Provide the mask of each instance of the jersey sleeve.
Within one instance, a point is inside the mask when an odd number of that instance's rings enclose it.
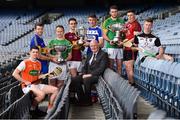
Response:
[[[53,40],[50,40],[49,44],[48,42],[48,48],[52,48],[53,46]]]
[[[69,54],[72,50],[72,46],[71,42],[67,40],[67,41],[68,50],[67,48],[68,52]]]
[[[35,35],[31,40],[30,44],[30,48],[32,48],[32,47],[36,46],[35,41]]]
[[[22,61],[17,67],[17,68],[19,71],[23,71],[24,70],[26,66],[24,61]]]
[[[134,41],[134,43],[137,44],[139,44],[138,38],[135,34]]]
[[[99,33],[98,38],[98,39],[102,39],[103,38],[102,35],[102,31],[100,27],[98,30],[98,35]]]
[[[134,29],[134,31],[141,32],[141,25],[137,23]]]
[[[107,32],[108,31],[107,24],[107,20],[105,20],[102,25],[102,28],[103,32]]]
[[[68,41],[69,37],[68,39],[68,34],[67,32],[64,36],[66,40],[67,39]]]
[[[157,47],[161,46],[161,43],[159,38],[158,37],[155,41],[155,46]]]

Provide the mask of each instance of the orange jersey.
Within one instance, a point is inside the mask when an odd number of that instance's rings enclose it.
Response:
[[[32,83],[39,83],[40,81],[38,79],[41,68],[41,63],[38,61],[32,61],[28,59],[23,61],[25,62],[25,68],[21,73],[23,81],[24,80],[26,80]],[[22,87],[25,87],[25,83],[22,83]]]

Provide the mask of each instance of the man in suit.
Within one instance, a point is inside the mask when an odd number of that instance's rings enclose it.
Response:
[[[72,77],[72,84],[75,86],[78,98],[80,105],[92,105],[91,96],[91,88],[92,84],[96,84],[98,82],[99,76],[103,75],[104,72],[107,67],[108,63],[108,54],[101,50],[97,41],[96,40],[92,40],[90,43],[90,47],[92,51],[91,55],[90,53],[86,60],[82,71],[82,75],[76,76],[77,77]],[[83,91],[82,85],[84,85],[84,89]]]

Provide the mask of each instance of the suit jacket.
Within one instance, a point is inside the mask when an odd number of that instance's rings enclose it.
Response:
[[[93,54],[92,52],[87,58],[85,62],[85,64],[82,70],[82,73],[85,74],[92,74],[92,76],[98,76],[103,75],[104,72],[108,65],[108,54],[105,52],[101,50],[99,50],[96,56],[96,60],[91,63],[90,65],[89,62]]]

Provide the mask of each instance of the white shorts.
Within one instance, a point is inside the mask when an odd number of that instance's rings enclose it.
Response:
[[[32,85],[29,85],[25,87],[22,89],[22,90],[24,94],[28,93],[31,89]],[[45,85],[43,84],[36,84],[38,85],[33,84],[33,86],[34,86],[39,89],[42,90],[43,89]]]
[[[123,59],[123,50],[120,48],[107,48],[107,52],[110,59]]]
[[[50,62],[49,67],[49,72],[51,72],[57,67],[61,67],[62,71],[60,75],[57,76],[52,78],[53,79],[62,80],[66,80],[68,76],[68,70],[66,62],[65,64],[57,64],[53,62]]]
[[[68,61],[68,68],[71,69],[76,68],[78,72],[81,72],[82,68],[82,62],[80,61]]]

